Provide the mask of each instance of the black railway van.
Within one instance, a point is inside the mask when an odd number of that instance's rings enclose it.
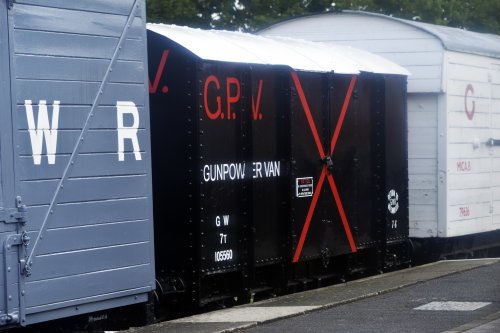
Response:
[[[404,113],[405,79],[397,76],[386,76],[364,73],[357,75],[327,75],[319,73],[292,73],[294,91],[291,102],[291,179],[295,186],[295,194],[292,198],[292,237],[296,238],[293,262],[308,259],[320,259],[327,264],[331,256],[354,253],[366,249],[375,248],[381,250],[392,242],[405,244],[407,235],[408,219],[406,155],[404,147],[406,118]]]
[[[48,0],[0,0],[0,252],[2,259],[0,266],[0,327],[27,325],[59,318],[144,302],[155,288],[149,124],[149,102],[147,93],[145,7],[144,0],[76,1]]]
[[[233,296],[250,295],[258,290],[287,288],[297,280],[348,269],[365,268],[381,269],[407,260],[408,211],[405,91],[407,71],[369,53],[301,41],[272,39],[239,33],[208,31],[154,24],[148,26],[149,88],[151,104],[156,261],[159,295],[180,296],[194,307]]]

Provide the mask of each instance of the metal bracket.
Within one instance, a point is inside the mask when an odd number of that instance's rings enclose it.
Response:
[[[24,246],[26,249],[30,241],[30,238],[25,230],[20,234],[12,234],[6,237],[3,251],[5,281],[5,302],[6,306],[4,314],[0,315],[0,326],[15,324],[20,322],[19,305],[17,296],[19,292],[18,280],[19,266],[22,261],[18,261],[18,251],[17,246]]]
[[[1,315],[0,318],[0,326],[3,326],[11,324],[19,323],[19,316],[18,312],[13,312],[13,313]]]
[[[12,209],[7,209],[3,211],[0,212],[0,222],[9,223],[26,223],[27,221],[27,216],[26,211],[27,213],[26,205],[22,205],[22,200],[20,196],[16,197],[16,208]]]
[[[490,146],[491,147],[496,146],[500,146],[500,141],[499,139],[495,139],[491,138],[487,140],[486,145]]]

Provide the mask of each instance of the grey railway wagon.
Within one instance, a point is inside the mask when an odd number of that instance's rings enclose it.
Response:
[[[146,301],[148,295],[154,288],[154,261],[150,158],[149,111],[147,91],[145,9],[144,0],[94,0],[78,1],[56,0],[0,0],[0,256],[0,327],[11,325],[25,325],[58,318]]]

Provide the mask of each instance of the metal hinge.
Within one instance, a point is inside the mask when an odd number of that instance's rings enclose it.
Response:
[[[23,246],[26,251],[31,239],[26,231],[24,231],[20,234],[9,235],[6,240],[5,245],[5,249],[6,253],[11,250],[13,246]],[[31,265],[27,263],[27,259],[26,257],[23,259],[19,259],[19,263],[21,267],[21,275],[28,277],[31,275]]]
[[[16,0],[8,0],[7,3],[8,9],[12,9],[14,4]],[[1,318],[0,321],[1,323]]]
[[[16,197],[16,208],[12,209],[7,209],[1,212],[0,213],[0,222],[9,223],[26,223],[27,219],[26,209],[26,205],[24,205],[23,206],[21,197],[17,196],[19,197]]]
[[[20,234],[12,235],[7,238],[6,245],[6,250],[10,250],[14,245],[19,246],[24,246],[25,253],[28,249],[28,245],[30,245],[31,238],[25,230]],[[19,259],[19,263],[21,266],[21,274],[27,277],[31,276],[31,263],[28,263],[27,255],[24,259]]]
[[[6,250],[11,250],[11,247],[14,246],[22,245],[26,247],[28,246],[30,242],[30,238],[27,232],[25,231],[24,231],[20,234],[9,235],[6,240],[5,243]]]

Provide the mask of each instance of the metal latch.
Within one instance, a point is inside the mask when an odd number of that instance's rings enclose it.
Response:
[[[7,250],[10,250],[12,246],[21,245],[25,247],[27,247],[28,246],[30,242],[30,238],[27,232],[25,231],[24,231],[20,234],[9,235],[6,240],[5,245]]]
[[[326,166],[329,171],[332,171],[333,169],[333,162],[331,156],[328,155],[324,157],[323,156],[322,161]]]
[[[491,138],[487,140],[486,145],[491,146],[500,146],[500,141],[499,139],[495,139]]]

